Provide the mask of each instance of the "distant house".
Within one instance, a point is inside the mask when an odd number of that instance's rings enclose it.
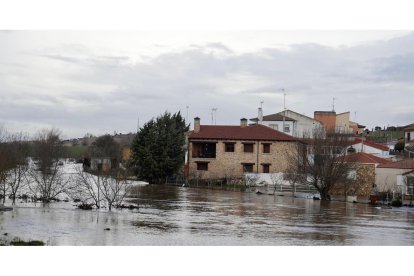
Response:
[[[117,167],[117,165],[116,158],[102,157],[93,157],[91,158],[85,158],[83,163],[84,167],[94,171],[98,171],[107,172]]]
[[[296,141],[293,137],[263,125],[258,124],[252,125],[247,125],[247,119],[242,118],[239,125],[200,125],[200,118],[194,118],[194,130],[186,133],[187,139],[187,147],[188,151],[186,161],[186,168],[189,178],[216,179],[230,177],[241,177],[246,173],[271,173],[282,172],[286,170],[288,162],[288,152],[294,149],[294,145]]]
[[[406,145],[414,145],[414,124],[409,124],[411,125],[408,125],[401,129],[404,131],[404,136]]]
[[[297,138],[312,137],[315,129],[321,126],[320,122],[304,115],[293,111],[292,110],[288,110],[273,114],[269,115],[263,116],[262,108],[259,108],[258,117],[250,119],[253,123],[264,125],[276,130],[280,131]]]
[[[350,121],[350,111],[337,114],[335,111],[314,111],[314,119],[320,121],[325,128],[328,133],[351,134],[361,134],[364,130],[365,126],[359,124],[355,122]]]
[[[350,133],[355,134],[357,134],[355,135],[361,134],[363,133],[366,126],[358,124],[358,123],[351,121],[349,121],[349,126],[352,132]]]
[[[332,195],[351,195],[367,197],[373,193],[376,177],[375,170],[378,165],[383,164],[390,163],[391,161],[386,159],[375,156],[374,155],[362,152],[348,154],[343,157],[345,162],[354,164],[354,169],[350,173],[353,179],[355,180],[353,184],[350,184],[348,189],[344,189],[348,187],[341,187],[334,189]]]
[[[386,158],[390,158],[389,151],[390,150],[388,145],[380,144],[373,142],[360,138],[355,138],[354,140],[349,143],[348,151],[361,152],[362,152],[374,155],[378,157]]]
[[[414,171],[414,160],[410,159],[401,160],[401,161],[385,163],[377,166],[376,171],[376,180],[375,182],[378,190],[382,192],[390,192],[403,193],[404,195],[408,194],[412,192],[405,181],[405,176],[413,177]]]

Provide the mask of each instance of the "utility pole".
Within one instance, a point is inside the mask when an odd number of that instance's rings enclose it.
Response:
[[[335,102],[336,98],[334,96],[333,98],[332,111],[335,112]]]

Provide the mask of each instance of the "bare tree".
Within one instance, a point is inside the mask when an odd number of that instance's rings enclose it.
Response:
[[[38,164],[37,166],[32,166],[28,172],[28,177],[27,177],[29,189],[33,196],[44,202],[49,202],[71,189],[71,178],[66,175],[59,164],[59,158],[62,154],[62,148],[60,140],[60,131],[56,129],[49,130],[43,130],[39,132],[34,143],[34,155],[37,160]]]
[[[259,179],[260,178],[258,174],[254,173],[246,173],[245,176],[246,185],[249,187],[250,190],[251,186],[256,186],[257,182]]]
[[[289,175],[294,175],[297,181],[315,187],[320,194],[322,200],[330,200],[330,191],[339,183],[347,183],[349,171],[353,168],[353,164],[345,162],[346,149],[349,144],[347,136],[336,134],[327,135],[323,128],[316,128],[313,133],[312,137],[296,144],[296,150],[290,152],[288,158],[289,162],[288,167]]]
[[[283,173],[282,175],[278,173],[272,173],[270,176],[272,183],[274,189],[273,194],[276,195],[276,191],[278,186],[280,186],[282,191],[282,187],[284,179]]]
[[[414,186],[414,176],[413,176],[409,174],[404,176],[403,177],[403,184],[407,187],[407,191],[410,196],[410,201],[409,206],[411,207],[413,206],[413,202]]]
[[[10,191],[10,197],[14,206],[16,198],[18,191],[26,186],[27,182],[25,181],[28,168],[29,144],[28,146],[27,136],[21,133],[19,133],[12,136],[10,144],[12,155],[11,153],[10,159],[12,167],[8,172],[6,181]]]
[[[125,175],[123,171],[119,169],[113,171],[110,175],[109,173],[98,172],[97,177],[101,179],[100,182],[100,190],[103,197],[106,201],[108,205],[109,210],[111,210],[113,205],[120,205],[131,188],[129,183],[127,181]]]
[[[7,132],[3,126],[0,126],[0,194],[2,199],[2,203],[0,204],[4,205],[7,194],[9,187],[6,180],[8,171],[13,167],[11,160],[12,151],[10,145],[10,136]]]
[[[70,193],[72,197],[80,200],[84,204],[88,204],[90,201],[98,209],[101,207],[102,195],[101,191],[102,187],[102,182],[103,178],[99,175],[94,175],[90,173],[86,172],[79,166],[76,170],[75,186],[72,188]]]

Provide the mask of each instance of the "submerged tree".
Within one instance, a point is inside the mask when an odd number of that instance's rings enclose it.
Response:
[[[93,204],[97,209],[101,208],[101,203],[105,201],[110,211],[114,205],[121,205],[124,199],[130,191],[131,185],[127,182],[125,169],[120,168],[112,169],[109,171],[95,171],[91,172],[85,171],[79,166],[76,173],[74,186],[71,189],[69,194],[73,198],[79,199],[84,204]]]
[[[352,163],[345,162],[346,150],[349,144],[348,137],[340,134],[326,134],[323,128],[318,128],[314,130],[312,137],[302,142],[298,142],[294,151],[289,153],[289,159],[288,169],[286,174],[287,180],[297,183],[299,182],[313,186],[320,194],[322,200],[330,200],[330,191],[337,185],[342,185],[350,181],[348,177],[350,172],[354,167]]]
[[[70,189],[72,183],[70,178],[65,174],[59,161],[59,159],[62,155],[62,146],[60,140],[60,131],[54,129],[49,130],[43,130],[39,132],[34,142],[34,151],[35,165],[31,167],[28,173],[28,187],[33,196],[44,202],[49,202]]]
[[[28,158],[30,150],[29,144],[26,136],[21,133],[12,135],[10,146],[12,154],[10,157],[12,168],[8,171],[6,180],[9,188],[9,196],[12,200],[12,204],[15,204],[16,197],[19,191],[27,185],[26,179],[26,175],[29,169],[28,164]]]
[[[6,196],[9,189],[9,187],[6,180],[8,171],[13,167],[11,160],[11,156],[12,152],[9,141],[9,135],[6,131],[1,125],[0,127],[0,193],[2,201],[1,205],[2,203],[4,206]]]
[[[164,181],[168,178],[177,174],[184,164],[185,150],[185,138],[184,134],[188,129],[183,118],[179,112],[172,115],[166,111],[164,114],[146,123],[140,130],[135,137],[132,146],[132,153],[131,164],[135,169],[138,177],[151,183],[159,183]]]

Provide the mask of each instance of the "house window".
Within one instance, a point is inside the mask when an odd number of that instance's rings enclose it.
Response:
[[[278,125],[276,124],[270,124],[269,127],[275,130],[278,130]]]
[[[253,148],[254,144],[252,143],[248,143],[250,144],[244,144],[244,152],[249,153],[253,153],[254,149],[253,151],[254,147]]]
[[[284,132],[285,132],[289,133],[290,131],[290,126],[285,124],[284,128]]]
[[[252,173],[253,171],[253,165],[255,164],[242,164],[243,168],[243,172],[246,173]]]
[[[262,169],[263,173],[269,173],[270,171],[270,164],[262,164]]]
[[[225,143],[225,152],[234,152],[235,150],[235,144],[233,143]]]
[[[197,170],[202,171],[208,171],[208,162],[199,162],[195,163],[197,164]]]
[[[263,144],[263,153],[270,153],[270,144]]]

